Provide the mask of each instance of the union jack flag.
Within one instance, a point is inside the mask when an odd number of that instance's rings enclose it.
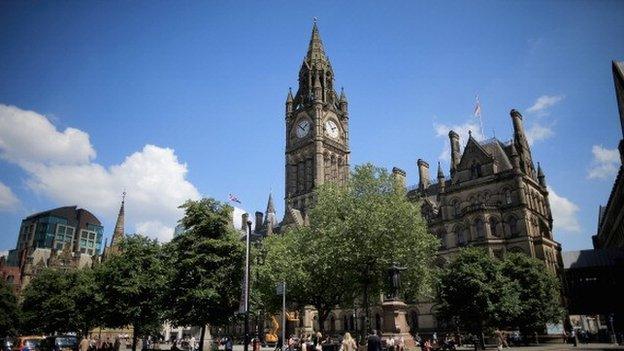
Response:
[[[229,201],[234,202],[241,204],[241,201],[234,195],[230,193],[229,196]]]
[[[474,116],[477,117],[481,117],[481,105],[479,100],[479,96],[477,94],[476,96],[476,105],[474,111]]]

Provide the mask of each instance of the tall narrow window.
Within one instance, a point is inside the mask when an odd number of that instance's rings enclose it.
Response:
[[[453,205],[453,212],[454,218],[458,218],[460,214],[460,209],[459,202],[456,200],[454,200]]]
[[[505,190],[505,204],[509,204],[508,205],[512,203],[511,196],[511,191],[509,190]]]
[[[496,218],[492,217],[489,221],[490,229],[490,234],[491,232],[492,236],[499,237],[499,234],[497,230],[498,222],[498,221]]]
[[[484,224],[482,220],[481,219],[477,219],[475,222],[475,223],[477,238],[484,238],[485,236]]]
[[[518,220],[514,217],[513,216],[508,219],[508,221],[510,233],[511,236],[514,237],[518,236],[519,232],[518,225]]]

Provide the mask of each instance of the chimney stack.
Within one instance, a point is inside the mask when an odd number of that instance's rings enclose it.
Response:
[[[392,169],[392,175],[395,180],[400,184],[401,188],[405,188],[406,178],[406,172],[400,168],[394,167]]]
[[[243,213],[241,217],[241,230],[247,232],[247,222],[249,218],[249,214],[247,213]]]
[[[450,144],[451,152],[451,169],[450,167],[451,175],[452,177],[455,172],[457,167],[458,167],[460,160],[461,157],[460,152],[459,135],[455,132],[451,130],[449,133]]]
[[[255,213],[255,230],[256,232],[260,232],[262,227],[263,221],[263,213],[259,211],[258,211],[256,212]]]
[[[419,188],[420,190],[424,190],[429,187],[430,183],[429,172],[429,167],[428,163],[421,159],[418,159],[417,163],[419,172]]]

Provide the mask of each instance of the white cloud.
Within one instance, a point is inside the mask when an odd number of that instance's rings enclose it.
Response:
[[[3,250],[5,251],[0,251],[0,257],[7,257],[9,252],[8,250]]]
[[[144,222],[137,223],[136,228],[136,232],[139,234],[147,235],[151,237],[156,238],[161,242],[166,242],[170,241],[173,237],[174,231],[174,227],[168,226],[159,221],[148,221]]]
[[[553,219],[553,226],[556,231],[581,232],[581,227],[577,217],[577,212],[579,211],[579,207],[575,203],[564,197],[559,195],[550,187],[548,187],[549,197]]]
[[[593,160],[587,176],[590,179],[609,179],[614,177],[617,172],[620,162],[620,157],[618,149],[609,149],[605,148],[601,145],[593,145],[592,148]]]
[[[480,127],[476,121],[469,121],[458,125],[450,125],[434,123],[434,129],[436,133],[436,137],[441,137],[446,138],[443,149],[441,153],[438,158],[441,160],[448,161],[450,158],[450,147],[448,139],[448,133],[452,130],[459,134],[460,138],[460,145],[463,146],[467,141],[469,136],[469,132],[472,132],[472,136],[479,141],[484,139],[484,137],[481,133]]]
[[[30,188],[62,205],[75,204],[93,211],[97,215],[114,221],[120,204],[120,193],[125,189],[128,194],[126,198],[126,232],[139,232],[165,241],[171,238],[177,221],[182,215],[182,210],[177,207],[188,199],[198,199],[200,195],[197,189],[186,179],[187,168],[186,164],[180,163],[173,149],[149,145],[127,157],[122,163],[106,167],[92,161],[95,156],[95,150],[90,146],[88,133],[70,128],[61,133],[44,117],[32,111],[24,111],[15,107],[1,106],[0,111],[0,121],[18,121],[17,125],[10,123],[0,125],[0,153],[8,160],[21,166],[29,175],[27,183]],[[12,130],[43,123],[45,135],[35,138],[31,135]],[[39,151],[23,152],[18,149],[23,146],[32,147]],[[46,145],[52,145],[53,150],[49,152],[42,151]],[[104,228],[109,233],[113,228]]]
[[[96,153],[89,141],[89,134],[74,128],[67,128],[62,132],[58,131],[54,125],[44,116],[32,111],[22,110],[14,106],[0,105],[0,157],[23,166],[31,164],[84,164],[95,158]]]
[[[5,183],[0,182],[0,211],[5,211],[14,210],[21,203],[17,197],[9,187],[4,184]]]
[[[531,146],[534,142],[544,140],[549,138],[553,136],[554,134],[552,127],[543,125],[539,123],[533,123],[526,131],[527,140]]]
[[[551,96],[547,95],[543,95],[538,97],[534,104],[526,110],[530,113],[535,113],[539,115],[544,115],[548,113],[546,110],[551,107],[563,100],[566,97],[563,95],[559,95]]]

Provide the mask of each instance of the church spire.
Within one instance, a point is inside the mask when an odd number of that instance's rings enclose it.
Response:
[[[266,210],[267,214],[269,213],[273,213],[277,212],[275,210],[274,202],[273,204],[272,192],[270,192],[267,204],[267,206]]]
[[[116,223],[113,235],[111,241],[111,246],[118,244],[120,240],[124,238],[124,225],[125,213],[124,209],[125,205],[125,198],[126,194],[125,190],[122,194],[122,200],[120,209],[118,214]]]

